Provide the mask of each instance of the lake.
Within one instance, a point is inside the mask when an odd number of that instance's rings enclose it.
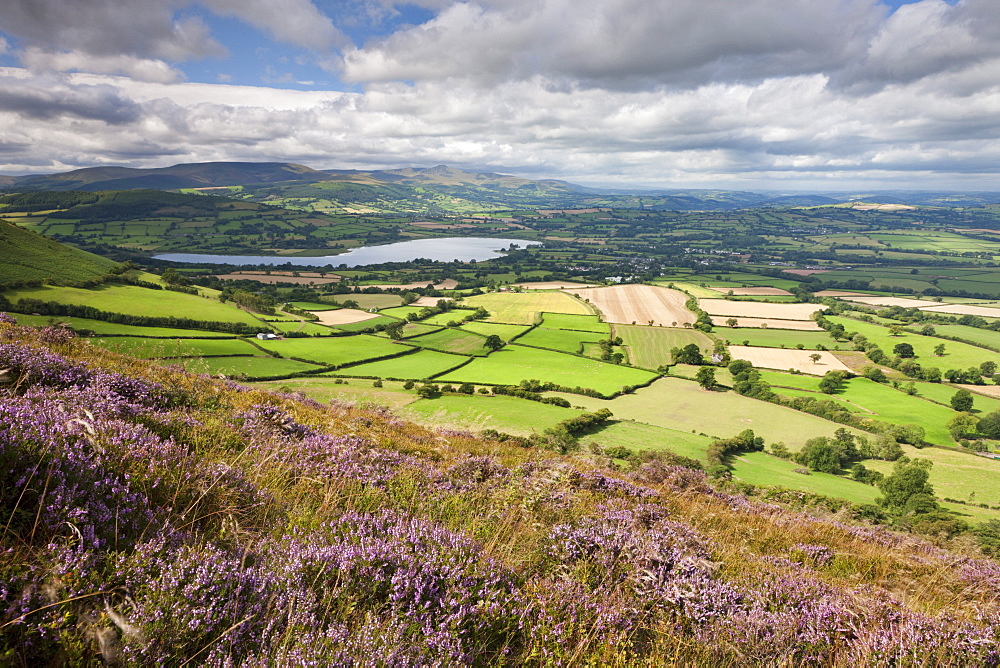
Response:
[[[191,253],[172,253],[156,255],[153,259],[175,262],[241,265],[282,265],[287,263],[297,266],[321,267],[327,265],[352,267],[391,262],[405,262],[420,258],[439,261],[477,261],[495,258],[499,249],[507,250],[513,243],[522,248],[531,245],[540,245],[541,242],[517,239],[470,237],[450,237],[448,238],[424,239],[374,246],[361,247],[336,255],[313,257],[289,256],[250,256],[195,254]]]

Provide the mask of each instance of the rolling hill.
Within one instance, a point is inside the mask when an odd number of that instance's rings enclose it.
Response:
[[[70,281],[84,281],[93,279],[109,272],[117,266],[116,262],[63,244],[8,222],[0,220],[0,256],[4,260],[0,265],[0,286],[16,281],[52,279]]]

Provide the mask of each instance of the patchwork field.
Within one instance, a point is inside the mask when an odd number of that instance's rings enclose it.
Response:
[[[787,488],[813,492],[837,498],[843,498],[858,504],[872,504],[882,494],[876,487],[827,473],[812,471],[807,475],[795,472],[802,469],[801,465],[775,457],[764,452],[740,453],[732,462],[733,477],[748,483],[761,486],[776,485]]]
[[[460,329],[488,336],[494,334],[499,336],[505,342],[509,341],[529,330],[531,326],[519,325],[515,325],[477,321],[472,321],[462,325]]]
[[[433,400],[420,400],[407,406],[401,413],[403,417],[432,428],[442,427],[476,432],[490,429],[521,436],[526,436],[554,426],[563,420],[579,415],[581,411],[512,397],[488,396],[447,395]]]
[[[544,313],[541,326],[551,329],[559,329],[591,332],[604,335],[610,334],[611,330],[610,326],[606,323],[600,321],[598,317],[594,315],[576,315],[552,313]]]
[[[749,329],[753,328],[780,329],[803,331],[822,331],[822,329],[814,320],[791,320],[736,317],[737,325],[737,329]],[[711,320],[714,326],[721,327],[729,327],[728,321],[734,316],[712,316]]]
[[[960,315],[972,315],[982,317],[1000,318],[1000,309],[986,306],[981,306],[969,304],[948,304],[947,303],[934,306],[927,306],[920,310],[932,310],[936,312]]]
[[[808,348],[813,349],[818,345],[824,345],[831,348],[841,344],[836,344],[826,331],[806,331],[786,330],[770,328],[763,329],[757,328],[720,328],[714,331],[715,335],[734,345],[738,345],[779,348],[794,348],[798,345]],[[850,345],[844,343],[844,348]]]
[[[672,361],[671,352],[672,348],[681,348],[689,344],[694,343],[705,352],[711,352],[713,343],[709,337],[701,332],[689,329],[624,325],[614,325],[614,335],[622,337],[623,343],[627,350],[631,363],[637,366],[650,369],[655,369]]]
[[[113,336],[122,335],[155,338],[233,338],[232,334],[191,329],[140,327],[83,318],[56,316],[38,316],[22,314],[15,314],[18,323],[26,326],[43,327],[51,324],[64,323],[76,330],[92,332],[96,336]]]
[[[525,282],[512,284],[518,287],[535,290],[558,290],[563,289],[570,290],[594,287],[594,284],[583,283],[568,281],[548,281],[544,282]]]
[[[849,367],[835,357],[832,353],[824,351],[790,349],[760,348],[748,346],[730,346],[729,350],[733,359],[741,359],[749,361],[756,367],[784,370],[789,369],[794,369],[803,373],[820,376],[831,370],[850,371]],[[814,354],[821,356],[817,362],[813,362],[809,357]]]
[[[809,321],[812,314],[825,308],[822,304],[780,304],[760,302],[738,301],[719,299],[700,299],[699,304],[700,308],[712,316],[731,316],[752,318]]]
[[[616,419],[629,420],[677,430],[704,434],[713,438],[727,438],[749,427],[769,442],[781,441],[796,451],[810,438],[821,435],[831,436],[840,425],[795,410],[745,397],[734,392],[711,392],[701,389],[698,384],[684,379],[668,377],[657,380],[649,386],[610,401],[563,393],[554,393],[591,412],[605,407],[612,411]]]
[[[470,355],[485,355],[490,351],[484,347],[485,337],[477,334],[456,329],[441,329],[439,331],[406,339],[408,343],[430,349],[457,354]]]
[[[551,349],[576,354],[582,354],[586,343],[595,343],[602,338],[601,334],[590,332],[550,329],[539,326],[534,328],[530,331],[517,339],[517,344]]]
[[[537,379],[571,387],[591,388],[607,395],[621,390],[622,386],[641,384],[650,381],[655,375],[646,371],[567,355],[559,352],[543,350],[511,344],[485,358],[476,358],[470,363],[437,379],[448,382],[475,382],[491,384],[515,385],[526,379]]]
[[[207,298],[167,290],[153,290],[136,286],[111,284],[89,289],[48,286],[16,289],[4,292],[4,296],[13,303],[22,298],[27,298],[93,307],[100,310],[130,315],[186,318],[203,321],[240,322],[248,324],[261,325],[260,321],[250,314],[231,305]]]
[[[382,338],[365,335],[318,338],[292,339],[274,341],[259,341],[261,346],[287,358],[295,358],[324,365],[340,365],[404,352],[405,348]]]
[[[342,309],[321,311],[315,312],[319,319],[319,323],[332,326],[355,323],[380,317],[378,313],[372,313],[356,309]]]
[[[631,284],[573,291],[582,299],[588,299],[602,312],[604,320],[611,323],[632,324],[648,324],[651,320],[653,325],[672,326],[682,326],[695,321],[694,315],[684,306],[688,296],[679,291],[661,287],[646,285]]]
[[[473,309],[481,306],[490,312],[489,321],[503,323],[529,325],[537,322],[542,312],[588,315],[593,313],[587,305],[565,293],[556,291],[554,292],[507,293],[493,293],[469,297],[464,302]]]
[[[373,362],[364,363],[346,368],[334,375],[368,376],[382,378],[391,378],[421,380],[427,379],[452,369],[466,362],[467,357],[430,350],[420,350],[415,353]]]
[[[214,357],[212,358],[187,358],[183,360],[176,360],[189,370],[198,373],[252,378],[264,378],[314,370],[322,368],[316,365],[289,359],[266,357]]]
[[[876,306],[898,306],[906,308],[914,308],[933,307],[937,305],[935,302],[908,298],[877,296],[853,296],[846,300],[848,301]]]
[[[734,287],[728,288],[724,287],[714,288],[715,292],[723,294],[731,293],[736,296],[791,296],[792,293],[780,288],[768,287]]]
[[[118,352],[146,359],[173,357],[224,356],[233,355],[256,355],[263,356],[264,354],[242,339],[156,339],[121,336],[104,339],[89,339],[92,344]]]

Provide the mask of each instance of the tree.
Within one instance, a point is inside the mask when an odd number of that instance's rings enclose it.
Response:
[[[397,340],[401,339],[403,330],[405,323],[401,321],[387,326],[384,331],[390,339]]]
[[[885,373],[878,367],[869,365],[863,368],[862,374],[864,377],[875,382],[882,383],[886,383],[887,379]]]
[[[727,326],[728,326],[732,328],[737,328],[738,326],[738,320],[735,318],[728,318],[726,321]]]
[[[980,364],[980,370],[982,375],[992,377],[996,372],[997,368],[997,364],[993,361],[985,361]]]
[[[834,474],[838,473],[848,461],[836,440],[825,437],[817,437],[808,440],[800,452],[795,455],[795,461],[814,470]]]
[[[715,369],[710,366],[703,366],[698,371],[695,378],[701,387],[707,390],[712,390],[718,386],[715,376]]]
[[[915,356],[914,350],[911,344],[907,343],[899,343],[894,346],[893,351],[894,354],[902,358],[911,358]]]
[[[943,356],[945,352],[945,344],[942,343],[935,346],[933,351],[936,356]]]
[[[995,439],[1000,439],[1000,411],[994,411],[987,414],[980,419],[978,425],[978,431],[988,438]]]
[[[921,495],[917,500],[923,500],[927,497],[934,498],[934,489],[928,482],[930,469],[932,464],[929,460],[900,460],[894,467],[893,473],[883,479],[878,485],[883,494],[878,500],[879,505],[900,510],[905,509],[909,501],[916,495]]]
[[[819,364],[818,363],[822,356],[818,353],[813,353],[809,355],[810,360],[815,364]]]
[[[831,370],[826,373],[819,383],[819,388],[821,392],[828,394],[834,394],[844,386],[845,382],[845,377],[842,371]]]
[[[504,341],[496,334],[490,334],[486,339],[483,346],[492,351],[497,351],[505,345]]]
[[[957,411],[963,412],[967,412],[971,411],[974,402],[974,398],[971,392],[964,389],[960,389],[952,397],[950,401],[952,408]]]
[[[898,325],[893,325],[889,327],[889,332],[891,336],[897,337],[903,335],[903,330],[902,326]]]
[[[973,435],[977,432],[977,428],[980,421],[973,414],[966,412],[959,412],[954,415],[946,425],[953,438],[957,440],[963,438]]]
[[[683,364],[700,365],[704,363],[704,359],[700,349],[696,343],[686,344],[683,348],[676,349],[676,352],[672,351],[674,364]]]

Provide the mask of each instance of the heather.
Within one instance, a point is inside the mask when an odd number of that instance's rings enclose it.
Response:
[[[24,329],[0,315],[0,664],[31,666],[52,664],[177,665],[623,665],[680,663],[698,665],[997,665],[1000,661],[1000,566],[964,537],[922,537],[896,532],[817,506],[768,503],[717,487],[701,472],[656,457],[623,471],[591,452],[570,454],[413,426],[383,409],[339,403],[323,405],[292,395],[273,394],[150,364],[90,346],[58,328]]]

